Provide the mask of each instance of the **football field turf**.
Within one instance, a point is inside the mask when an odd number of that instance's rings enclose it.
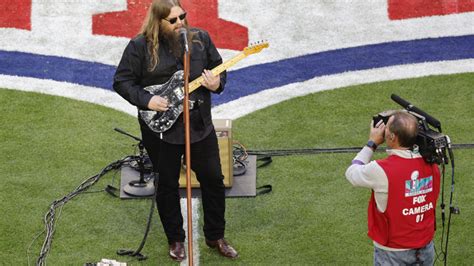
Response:
[[[69,193],[85,179],[97,173],[108,164],[136,152],[133,140],[113,131],[116,126],[139,137],[138,123],[135,117],[104,107],[60,97],[0,89],[1,127],[0,132],[2,161],[0,168],[2,183],[0,187],[1,214],[0,259],[6,265],[21,265],[34,264],[44,239],[44,235],[38,235],[44,228],[43,217],[51,203]],[[367,189],[354,188],[345,180],[344,173],[355,153],[274,156],[272,165],[257,170],[257,186],[270,184],[274,187],[272,193],[252,198],[232,198],[227,200],[226,218],[227,222],[226,236],[239,252],[241,256],[235,261],[226,260],[205,246],[202,236],[198,239],[200,256],[199,263],[203,265],[214,264],[293,264],[370,265],[372,260],[372,245],[366,234],[366,207],[370,193]],[[474,143],[474,73],[468,73],[375,83],[321,92],[289,100],[234,120],[233,137],[251,150],[352,147],[360,147],[367,142],[371,116],[386,109],[402,109],[389,98],[394,92],[440,120],[445,134],[449,135],[454,144]],[[116,256],[116,250],[122,248],[136,249],[142,239],[151,200],[119,200],[102,191],[107,184],[119,185],[120,174],[103,176],[87,193],[78,196],[69,202],[59,211],[52,247],[47,259],[48,265],[81,265],[87,262],[96,262],[103,258],[111,258],[137,265],[175,264],[167,256],[167,244],[156,211],[148,240],[142,252],[150,258],[144,261]],[[461,214],[452,217],[448,261],[450,265],[465,265],[474,262],[474,235],[472,231],[474,216],[474,169],[472,149],[455,149],[455,188],[454,205],[460,208]],[[447,165],[445,180],[445,199],[448,204],[451,181],[450,165]],[[436,244],[438,253],[442,226],[439,218]],[[384,153],[376,153],[376,158],[384,157]]]

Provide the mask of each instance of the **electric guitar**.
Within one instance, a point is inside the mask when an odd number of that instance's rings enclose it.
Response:
[[[178,70],[165,84],[154,85],[143,88],[150,93],[167,99],[169,105],[167,111],[161,112],[150,110],[139,110],[139,114],[141,118],[148,126],[151,130],[157,133],[161,133],[166,131],[171,128],[183,111],[184,87],[184,70]],[[258,53],[269,46],[268,42],[263,42],[245,48],[244,50],[232,58],[216,67],[211,70],[214,75],[218,75],[241,60],[252,54]],[[189,83],[189,93],[191,93],[200,87],[203,80],[202,76]],[[192,108],[193,103],[190,103],[190,108]]]

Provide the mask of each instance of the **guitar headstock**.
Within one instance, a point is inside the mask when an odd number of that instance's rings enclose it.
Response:
[[[244,47],[243,53],[247,56],[253,54],[258,53],[265,48],[269,47],[269,43],[266,41],[262,41],[258,42],[245,48]]]

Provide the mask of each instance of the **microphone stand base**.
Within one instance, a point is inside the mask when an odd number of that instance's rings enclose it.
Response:
[[[141,197],[149,197],[154,195],[155,193],[155,188],[152,181],[146,182],[142,182],[132,181],[130,182],[124,186],[123,191],[127,194],[132,196]]]

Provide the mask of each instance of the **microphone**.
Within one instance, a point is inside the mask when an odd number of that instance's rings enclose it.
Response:
[[[184,49],[185,52],[189,52],[189,49],[187,35],[187,30],[184,28],[180,28],[179,30],[179,34],[182,39],[183,39]]]
[[[441,125],[440,121],[418,108],[407,101],[398,96],[399,95],[391,94],[391,99],[409,111],[412,111],[424,117],[429,124],[437,128],[441,131]]]

